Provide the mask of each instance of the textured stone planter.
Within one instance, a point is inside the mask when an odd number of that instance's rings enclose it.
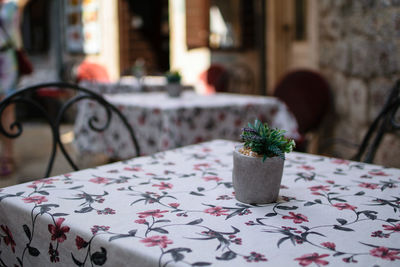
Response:
[[[170,97],[179,97],[182,91],[182,87],[180,83],[168,83],[166,86],[166,88],[167,92]]]
[[[278,199],[279,192],[284,164],[284,160],[278,157],[268,158],[263,162],[262,157],[253,157],[241,154],[238,150],[243,146],[236,146],[233,155],[233,171],[232,176],[236,199],[242,202],[250,204],[264,204],[274,202]]]

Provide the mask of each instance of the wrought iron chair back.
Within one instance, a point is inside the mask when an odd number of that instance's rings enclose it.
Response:
[[[75,104],[83,100],[90,100],[94,101],[103,107],[106,113],[104,125],[99,125],[99,119],[94,115],[88,118],[88,123],[91,130],[101,132],[105,130],[109,127],[113,113],[119,117],[125,126],[130,135],[133,144],[136,151],[136,155],[140,155],[140,148],[132,128],[123,114],[113,105],[106,100],[100,95],[87,89],[77,85],[63,82],[51,82],[31,86],[21,89],[5,98],[0,103],[0,118],[5,110],[10,105],[19,103],[27,105],[36,110],[45,120],[49,125],[51,129],[52,139],[52,147],[47,167],[45,172],[44,177],[49,177],[52,170],[57,150],[58,145],[63,155],[73,170],[80,170],[67,152],[60,138],[60,127],[61,121],[67,111]],[[75,93],[67,100],[63,104],[58,111],[55,117],[50,115],[42,103],[31,97],[44,88],[52,88],[65,91],[70,90]],[[16,138],[22,135],[23,129],[22,123],[16,119],[10,126],[9,129],[5,129],[3,123],[0,123],[0,133],[10,138]]]
[[[400,116],[397,112],[400,107],[400,79],[395,84],[389,95],[386,100],[384,105],[380,112],[371,125],[363,139],[363,140],[356,154],[352,159],[358,161],[362,161],[368,163],[372,163],[375,156],[377,150],[383,138],[386,133],[395,131],[400,129],[400,122],[395,120],[399,120]]]

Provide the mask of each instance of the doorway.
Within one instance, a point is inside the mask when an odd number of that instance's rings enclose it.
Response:
[[[145,70],[146,74],[156,75],[163,73],[170,69],[169,58],[169,33],[168,10],[168,0],[149,0],[145,1],[125,0],[119,0],[118,4],[119,24],[120,62],[120,66],[121,74],[125,74],[131,70],[135,63],[139,60],[144,63]]]
[[[317,21],[318,4],[318,0],[281,0],[279,1],[268,1],[267,12],[267,52],[268,86],[268,93],[273,95],[273,89],[280,79],[290,70],[306,68],[315,70],[318,69],[318,19]]]

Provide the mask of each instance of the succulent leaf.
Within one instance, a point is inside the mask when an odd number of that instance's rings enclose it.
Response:
[[[294,140],[288,139],[284,136],[285,131],[276,128],[274,129],[270,128],[267,123],[263,123],[256,118],[254,124],[248,123],[248,127],[242,129],[241,139],[244,141],[244,147],[251,149],[254,152],[260,155],[263,155],[263,162],[267,158],[277,156],[285,160],[285,153],[291,152],[295,146]]]

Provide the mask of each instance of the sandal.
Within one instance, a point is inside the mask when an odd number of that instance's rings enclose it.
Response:
[[[13,173],[15,169],[15,164],[13,159],[9,157],[0,157],[0,176],[7,176]]]

